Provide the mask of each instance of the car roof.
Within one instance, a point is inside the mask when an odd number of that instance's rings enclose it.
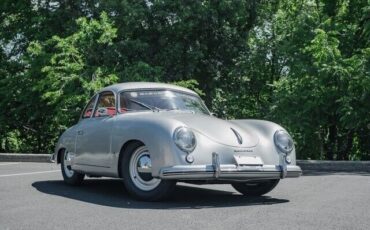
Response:
[[[116,93],[117,93],[124,90],[128,90],[149,89],[168,89],[175,90],[197,95],[195,92],[186,88],[170,84],[161,83],[149,82],[130,82],[126,83],[121,83],[108,86],[100,90],[99,93],[105,91],[112,91]]]

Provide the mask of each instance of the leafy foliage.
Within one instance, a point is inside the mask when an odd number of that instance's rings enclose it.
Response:
[[[172,83],[192,89],[199,93],[213,112],[224,118],[247,118],[268,119],[281,124],[291,132],[295,139],[299,158],[356,160],[370,158],[370,2],[366,0],[334,0],[212,1],[157,1],[137,0],[77,1],[11,1],[5,0],[0,3],[0,105],[3,110],[0,116],[0,151],[15,152],[49,152],[62,132],[77,121],[82,108],[90,97],[100,88],[117,82],[140,81],[156,81]]]

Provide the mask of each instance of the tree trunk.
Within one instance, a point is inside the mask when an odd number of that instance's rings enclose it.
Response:
[[[337,128],[335,124],[336,123],[331,123],[331,125],[329,127],[328,143],[326,144],[327,148],[327,159],[330,160],[334,160],[334,154],[336,153],[337,137]]]
[[[338,151],[338,159],[345,160],[349,160],[349,154],[351,151],[353,146],[354,132],[352,129],[351,131],[349,131],[345,138],[345,140],[343,140],[342,145],[340,149],[342,151]]]

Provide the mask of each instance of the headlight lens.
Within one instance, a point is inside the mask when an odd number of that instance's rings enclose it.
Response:
[[[195,149],[196,145],[196,139],[194,133],[189,129],[185,127],[178,127],[174,132],[173,138],[175,143],[181,150],[189,153],[193,151]]]
[[[280,151],[284,153],[289,154],[293,149],[294,145],[293,140],[288,133],[282,130],[279,130],[275,132],[274,136],[274,140],[275,144],[279,150]]]

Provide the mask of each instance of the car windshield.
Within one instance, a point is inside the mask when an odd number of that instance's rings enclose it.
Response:
[[[196,113],[206,114],[209,115],[209,111],[208,110],[202,101],[198,96],[188,94],[177,91],[167,90],[140,90],[136,91],[122,92],[120,95],[120,112],[130,111],[151,110],[173,110],[186,111]]]

